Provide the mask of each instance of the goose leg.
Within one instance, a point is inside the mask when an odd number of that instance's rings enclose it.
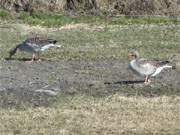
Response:
[[[36,59],[36,54],[34,53],[33,53],[31,62],[32,61],[33,63]]]
[[[30,62],[32,63],[33,62],[36,60],[36,54],[34,52],[32,55],[32,58]]]
[[[33,61],[31,62],[37,61],[35,62],[40,62],[41,60],[39,56],[39,52],[35,53],[34,52],[32,59]]]
[[[148,81],[149,84],[152,82],[149,78]]]
[[[36,58],[36,54],[34,53],[32,54],[32,58],[29,62],[28,60],[27,63],[33,63],[34,62]]]
[[[37,61],[40,62],[41,61],[39,51],[37,54]]]
[[[144,84],[147,85],[149,85],[151,81],[150,82],[149,76],[146,76]]]

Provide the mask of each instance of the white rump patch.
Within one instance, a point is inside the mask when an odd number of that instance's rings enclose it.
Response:
[[[49,49],[50,48],[57,47],[53,44],[49,44],[44,46],[41,48],[41,51],[45,51]]]
[[[165,68],[171,68],[173,67],[169,65],[165,65],[163,66],[156,69],[156,70],[152,75],[152,76],[156,76],[157,75]]]

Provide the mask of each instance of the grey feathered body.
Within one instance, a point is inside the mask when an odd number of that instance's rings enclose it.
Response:
[[[47,47],[48,50],[50,47],[54,46],[54,44],[58,41],[51,39],[46,39],[38,37],[34,37],[36,38],[30,38],[24,41],[20,47],[18,48],[21,50],[29,52],[35,52],[44,51],[45,46],[50,46],[49,47],[49,48]]]
[[[38,53],[42,51],[48,50],[50,48],[55,47],[55,45],[57,41],[52,39],[47,39],[39,37],[33,37],[35,38],[31,38],[27,39],[20,44],[17,45],[17,46],[10,50],[10,57],[16,53],[17,49],[21,50],[19,51],[24,51],[30,53]]]
[[[130,66],[131,69],[136,73],[142,76],[155,76],[161,72],[164,68],[172,68],[172,66],[166,64],[170,63],[167,61],[150,60],[143,59],[135,59],[131,61],[129,66]]]

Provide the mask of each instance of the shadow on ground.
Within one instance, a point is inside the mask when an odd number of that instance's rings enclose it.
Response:
[[[18,60],[13,59],[9,60],[7,59],[1,61],[0,88],[0,106],[2,107],[21,106],[21,103],[26,103],[32,106],[48,106],[55,101],[59,95],[65,94],[69,95],[80,94],[84,94],[96,97],[102,97],[110,95],[118,92],[119,93],[125,96],[140,96],[151,97],[165,95],[173,95],[180,96],[180,73],[174,70],[167,70],[163,72],[157,78],[153,79],[152,85],[148,86],[144,86],[143,81],[144,78],[139,77],[133,74],[128,68],[128,62],[119,60],[76,61],[45,61],[33,63],[29,64],[24,61],[28,60],[23,58]]]

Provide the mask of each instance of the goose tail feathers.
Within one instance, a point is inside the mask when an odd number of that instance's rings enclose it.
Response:
[[[164,65],[163,68],[173,68],[173,66],[169,65]]]
[[[176,68],[175,64],[173,67],[172,65],[172,69],[176,69]]]
[[[59,41],[52,39],[48,39],[48,42],[54,44],[55,44]]]
[[[162,67],[167,68],[176,69],[176,65],[174,63],[173,65],[170,61],[164,61],[161,63],[165,65]],[[170,65],[169,66],[170,63],[172,64]]]
[[[176,69],[176,65],[173,64],[169,61],[164,61],[160,63],[164,66],[161,67],[166,68]]]

